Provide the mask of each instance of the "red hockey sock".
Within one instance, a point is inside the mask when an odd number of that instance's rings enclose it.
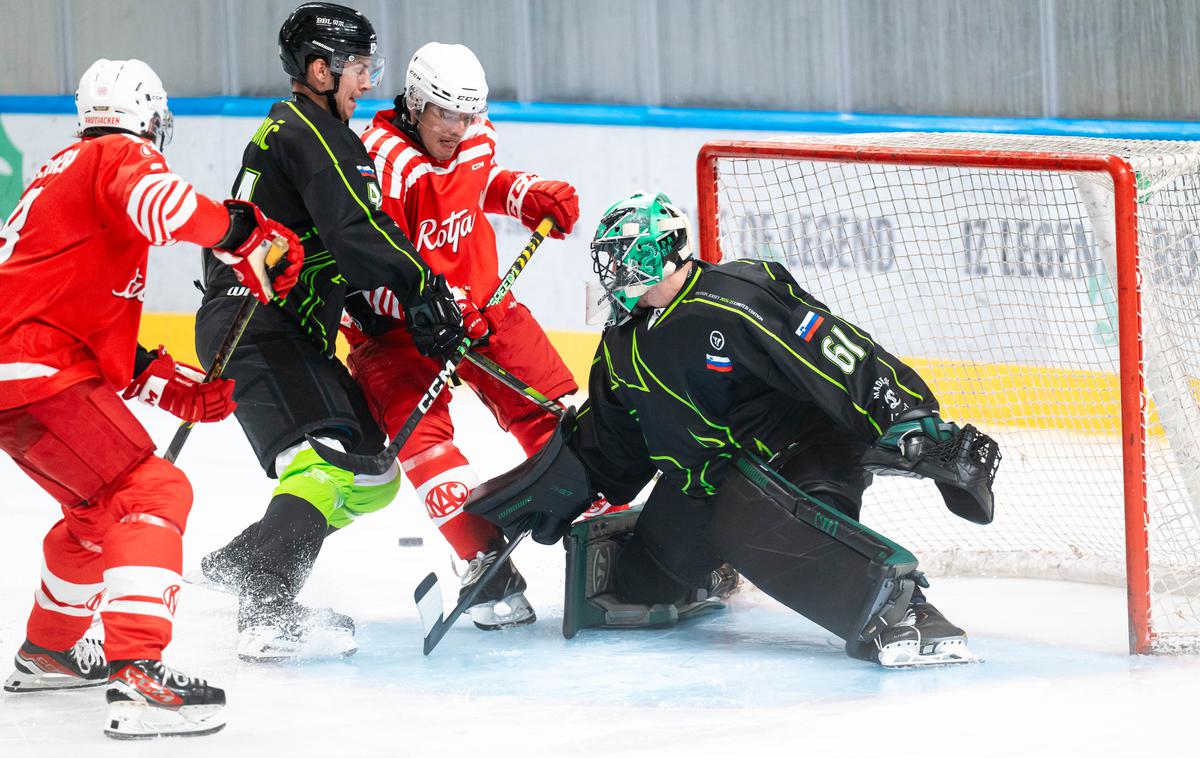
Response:
[[[478,476],[462,454],[452,442],[443,442],[402,461],[403,468],[415,487],[418,497],[425,506],[429,515],[460,558],[466,560],[474,558],[478,552],[486,552],[490,542],[500,535],[499,529],[481,517],[463,512],[462,507],[470,493],[479,483]]]

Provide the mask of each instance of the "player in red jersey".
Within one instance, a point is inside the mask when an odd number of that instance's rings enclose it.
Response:
[[[233,411],[232,381],[203,382],[198,369],[174,361],[162,347],[149,352],[137,344],[150,244],[165,245],[181,240],[212,247],[262,302],[294,285],[303,253],[296,236],[243,201],[214,202],[170,170],[160,150],[171,136],[171,116],[160,80],[145,62],[98,60],[83,75],[76,97],[81,139],[55,155],[39,170],[0,232],[0,448],[61,504],[63,518],[45,535],[42,577],[14,671],[3,687],[12,692],[108,685],[106,733],[119,738],[211,733],[224,726],[224,691],[165,667],[160,658],[170,639],[180,584],[182,537],[192,500],[191,487],[181,470],[154,455],[155,445],[121,399],[138,398],[190,422],[217,421]],[[284,270],[272,279],[265,270],[265,252],[277,237],[291,247]],[[104,645],[84,637],[98,608],[105,628]]]
[[[415,243],[421,256],[469,301],[482,310],[499,283],[495,235],[485,213],[498,213],[518,218],[532,230],[545,215],[554,219],[556,239],[570,233],[579,215],[576,190],[566,182],[545,180],[533,173],[508,170],[496,163],[496,132],[485,116],[488,91],[484,71],[474,54],[465,46],[430,43],[417,50],[408,67],[404,92],[395,99],[395,108],[380,112],[361,136],[373,160],[383,194],[383,208]],[[462,592],[467,592],[503,545],[499,530],[481,518],[460,511],[479,478],[455,444],[447,394],[434,403],[401,451],[400,461],[428,512],[461,559],[469,561]],[[385,430],[394,434],[415,406],[440,366],[417,352],[408,331],[398,327],[401,310],[393,293],[381,288],[347,301],[360,331],[349,335],[355,346],[347,363],[362,387],[376,417]],[[490,332],[486,346],[478,349],[550,398],[558,398],[577,390],[575,380],[528,309],[510,296],[485,314]],[[555,428],[555,418],[465,362],[457,372],[489,408],[502,428],[513,434],[527,454],[539,449]],[[514,570],[501,572],[470,613],[477,626],[486,630],[536,620],[524,596],[525,580]]]

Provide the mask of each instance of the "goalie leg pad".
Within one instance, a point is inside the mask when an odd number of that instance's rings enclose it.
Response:
[[[847,641],[848,647],[901,620],[908,607],[915,585],[912,576],[918,560],[907,550],[834,509],[810,497],[759,460],[745,453],[730,468],[719,494],[713,498],[714,512],[708,539],[725,559],[767,594]]]
[[[612,514],[604,514],[574,525],[564,541],[566,549],[566,571],[563,634],[569,640],[581,629],[594,627],[615,628],[637,628],[672,626],[682,618],[693,617],[724,608],[724,604],[702,593],[698,596],[661,569],[649,554],[634,530],[641,512],[639,507]],[[676,596],[677,602],[626,602],[618,589],[623,586],[629,587],[640,594]]]

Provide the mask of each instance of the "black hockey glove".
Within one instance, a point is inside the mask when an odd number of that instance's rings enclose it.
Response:
[[[992,485],[1002,456],[995,441],[969,424],[961,428],[955,423],[942,421],[934,410],[919,407],[902,415],[863,455],[862,464],[866,470],[883,475],[898,475],[933,479],[947,506],[954,514],[975,523],[989,524],[994,516]]]
[[[433,277],[417,303],[405,308],[405,319],[415,346],[422,354],[435,359],[443,359],[451,355],[466,335],[461,311],[444,277],[440,274]]]

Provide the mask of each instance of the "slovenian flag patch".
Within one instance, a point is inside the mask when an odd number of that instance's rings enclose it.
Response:
[[[809,311],[804,318],[795,333],[807,342],[811,340],[816,330],[824,322],[824,317],[819,315],[813,311]]]
[[[723,373],[732,371],[732,363],[729,357],[721,356],[715,356],[710,354],[706,354],[706,367],[707,369]]]

